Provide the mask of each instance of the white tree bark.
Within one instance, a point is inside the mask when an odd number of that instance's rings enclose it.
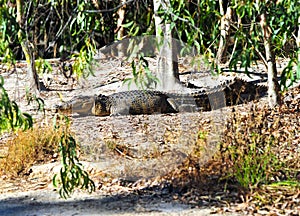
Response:
[[[117,29],[114,31],[117,32],[117,38],[118,40],[122,40],[124,36],[124,27],[122,26],[125,16],[126,8],[126,4],[124,4],[127,0],[121,0],[121,4],[123,4],[125,5],[119,8],[117,13],[118,15],[117,25]],[[121,43],[117,45],[118,55],[118,57],[124,57],[126,54],[126,45],[125,47],[124,43]]]
[[[221,15],[223,15],[221,20],[220,33],[220,37],[219,48],[216,57],[216,63],[219,64],[223,62],[223,58],[224,54],[226,51],[228,44],[230,28],[230,22],[232,22],[232,19],[233,11],[229,5],[226,10],[226,14],[224,14]],[[219,1],[221,13],[223,12],[224,13],[224,11],[223,7],[221,7],[223,5],[223,1],[221,0]]]
[[[266,13],[262,13],[260,17],[261,19],[260,23],[263,33],[264,43],[266,55],[267,64],[268,82],[268,102],[270,107],[272,108],[280,103],[279,90],[279,85],[277,81],[277,72],[274,54],[272,53],[271,46],[271,30],[267,23]]]
[[[38,77],[35,66],[34,46],[33,48],[33,46],[28,39],[27,34],[25,38],[25,40],[22,36],[22,29],[24,29],[24,26],[22,20],[22,6],[24,2],[21,1],[23,0],[17,0],[17,17],[16,21],[17,21],[20,27],[20,29],[18,32],[18,38],[21,42],[22,49],[24,53],[28,67],[27,68],[27,74],[29,81],[29,90],[33,93],[37,95],[39,94],[39,89],[40,89]]]
[[[162,0],[153,0],[154,12],[155,29],[156,35],[157,38],[161,37],[161,33],[163,26],[162,28],[163,23],[162,25],[162,20],[158,14],[157,13],[162,3]]]
[[[177,53],[173,51],[176,50],[176,47],[173,47],[172,39],[171,24],[169,23],[163,23],[161,18],[158,16],[157,12],[160,6],[167,9],[170,5],[170,2],[167,0],[165,1],[165,5],[161,0],[154,0],[155,27],[156,29],[156,36],[158,43],[163,45],[159,47],[159,54],[157,57],[157,77],[159,81],[157,88],[163,90],[171,90],[176,89],[178,82],[179,76],[178,72]]]
[[[298,25],[299,23],[298,28],[297,42],[298,52],[298,70],[300,70],[300,49],[299,51],[300,47],[300,15],[298,18]]]

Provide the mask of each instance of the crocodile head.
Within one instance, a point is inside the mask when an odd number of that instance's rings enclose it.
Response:
[[[94,97],[90,96],[81,96],[73,98],[71,101],[58,105],[55,105],[54,108],[55,109],[60,112],[71,114],[77,113],[75,114],[82,116],[89,115],[91,114],[91,110],[94,104]]]
[[[96,116],[109,116],[110,114],[110,109],[111,103],[110,105],[109,97],[101,94],[95,98],[95,102],[93,107],[92,109],[92,113]]]

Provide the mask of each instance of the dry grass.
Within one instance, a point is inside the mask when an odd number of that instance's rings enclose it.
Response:
[[[274,182],[292,180],[297,180],[297,176],[300,166],[299,137],[299,130],[300,126],[298,101],[294,101],[271,110],[265,107],[258,108],[253,106],[249,113],[242,113],[235,111],[227,125],[224,138],[221,147],[221,156],[224,161],[232,171],[233,175],[239,182],[243,186],[247,188],[255,186],[262,183],[267,184]]]
[[[13,138],[7,141],[5,145],[7,152],[0,159],[0,175],[4,175],[8,177],[20,177],[27,174],[31,174],[29,169],[33,164],[38,163],[49,161],[57,157],[59,142],[62,134],[62,130],[54,129],[51,127],[47,127],[43,128],[39,127],[34,127],[36,128],[25,131],[20,131],[15,134]]]
[[[243,107],[242,112],[237,106],[228,120],[224,134],[224,137],[220,145],[220,149],[211,161],[203,166],[199,166],[198,162],[203,155],[201,154],[202,146],[205,146],[205,133],[199,133],[199,150],[196,148],[192,155],[184,162],[180,168],[169,174],[168,179],[172,179],[172,186],[182,194],[179,198],[185,202],[196,204],[200,203],[201,207],[205,203],[221,207],[220,211],[226,210],[242,212],[246,214],[263,214],[274,213],[274,215],[298,215],[300,211],[299,205],[300,191],[300,105],[299,97],[300,91],[299,87],[286,92],[284,104],[273,109],[257,104],[250,109]]]

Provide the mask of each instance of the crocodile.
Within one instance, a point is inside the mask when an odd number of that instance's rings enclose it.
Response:
[[[80,96],[73,99],[60,105],[55,106],[55,109],[61,112],[71,113],[76,113],[82,116],[86,115],[107,116],[121,115],[132,114],[130,115],[141,114],[166,113],[176,113],[184,109],[184,104],[187,109],[199,110],[198,106],[209,110],[209,101],[208,94],[204,90],[192,93],[188,93],[184,94],[180,93],[168,93],[160,91],[150,90],[132,90],[130,91],[117,92],[110,95],[106,95],[100,94],[96,96]]]
[[[226,105],[229,106],[240,104],[255,100],[256,99],[266,96],[268,88],[264,85],[259,85],[255,84],[255,81],[247,81],[240,78],[235,78],[226,85],[222,90],[224,91],[226,100]]]
[[[85,96],[76,98],[65,104],[56,108],[60,110],[72,109],[73,113],[77,113],[81,115],[110,116],[132,114],[130,115],[161,113],[176,113],[183,110],[186,111],[209,111],[226,105],[229,106],[247,102],[262,96],[266,91],[266,87],[262,86],[258,86],[254,84],[238,78],[235,78],[211,89],[197,91],[190,93],[171,93],[153,90],[136,90],[117,92],[110,95],[106,95],[100,94],[96,96]],[[219,101],[214,101],[216,99]]]
[[[95,99],[95,104],[92,109],[92,113],[97,116],[115,115],[138,114],[168,113],[176,113],[182,110],[184,105],[194,110],[198,107],[204,107],[209,102],[207,94],[205,91],[196,92],[187,94],[175,93],[168,93],[159,91],[149,90],[134,90],[130,91],[118,92],[107,96],[102,94],[98,95]]]

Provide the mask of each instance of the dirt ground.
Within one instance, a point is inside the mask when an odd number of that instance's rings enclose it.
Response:
[[[85,169],[89,171],[96,184],[96,192],[89,194],[78,190],[67,200],[59,198],[58,192],[52,185],[51,180],[54,174],[58,172],[60,167],[59,162],[44,164],[37,164],[32,167],[32,174],[22,179],[8,179],[3,176],[0,180],[0,215],[242,215],[225,207],[229,205],[239,206],[239,203],[227,203],[223,200],[224,196],[232,196],[239,197],[235,189],[229,193],[221,190],[215,194],[205,193],[187,201],[180,199],[178,194],[183,192],[172,187],[171,183],[161,177],[176,169],[185,161],[197,139],[197,131],[210,129],[209,145],[204,147],[202,160],[198,161],[200,167],[205,166],[215,151],[217,142],[220,136],[220,129],[226,118],[229,109],[224,108],[210,114],[198,113],[160,114],[155,115],[123,116],[116,117],[74,116],[72,128],[81,147],[81,156]],[[104,61],[95,67],[96,75],[78,83],[71,79],[61,76],[44,75],[41,79],[46,88],[41,93],[40,97],[44,99],[46,107],[49,110],[56,104],[61,103],[57,91],[65,102],[78,95],[91,95],[99,93],[108,94],[127,87],[122,86],[122,81],[131,75],[130,68],[121,66],[118,61]],[[34,111],[33,106],[26,106],[25,95],[26,76],[24,63],[18,63],[18,67],[13,71],[2,68],[1,73],[10,96],[20,105],[22,110],[32,113],[37,120],[44,118],[41,113]],[[125,157],[112,151],[108,147],[109,142],[129,149]],[[183,81],[191,79],[190,75],[181,75]],[[46,119],[51,119],[55,111],[49,111]],[[210,177],[212,181],[207,187],[214,187],[213,175]]]

